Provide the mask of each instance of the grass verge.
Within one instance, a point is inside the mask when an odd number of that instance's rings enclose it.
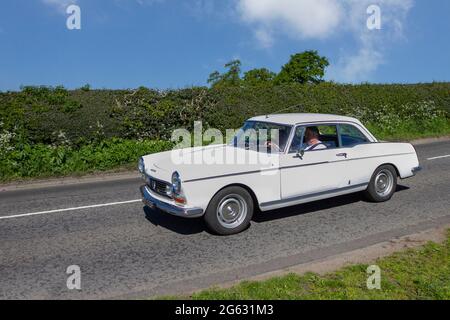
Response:
[[[291,274],[280,277],[276,277],[263,281],[245,281],[228,289],[213,288],[196,293],[187,298],[197,300],[219,300],[223,299],[238,300],[254,299],[258,300],[275,299],[329,299],[333,300],[350,299],[428,299],[450,300],[450,230],[447,230],[447,239],[444,243],[438,244],[430,242],[419,249],[409,249],[377,260],[373,263],[381,268],[381,289],[368,290],[366,282],[368,277],[366,272],[368,265],[362,264],[346,267],[338,271],[321,276],[314,273],[307,273],[303,275]],[[166,298],[177,299],[187,297],[164,297]]]

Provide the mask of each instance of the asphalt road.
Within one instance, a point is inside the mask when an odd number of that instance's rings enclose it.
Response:
[[[0,299],[62,299],[137,298],[165,294],[173,294],[226,281],[238,279],[355,249],[450,222],[450,157],[434,158],[450,154],[450,141],[416,146],[423,169],[415,178],[400,180],[398,191],[390,202],[378,204],[366,203],[358,193],[327,200],[260,214],[256,217],[247,231],[237,235],[226,237],[214,236],[206,231],[202,219],[187,220],[148,210],[139,202],[139,179],[91,183],[26,190],[0,192]],[[66,285],[67,277],[66,270],[69,265],[78,265],[81,270],[81,290],[69,290]],[[78,210],[52,211],[76,207]],[[92,207],[112,203],[116,204]]]

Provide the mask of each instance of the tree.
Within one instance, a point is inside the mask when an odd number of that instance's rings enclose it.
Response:
[[[86,92],[91,90],[91,88],[90,84],[86,84],[80,88],[80,90],[85,91],[86,91]]]
[[[228,68],[228,70],[223,76],[223,80],[232,85],[237,85],[241,81],[240,77],[241,71],[241,61],[239,60],[234,60],[230,62],[226,64],[225,63],[225,68]]]
[[[241,81],[240,75],[241,73],[241,60],[233,60],[229,62],[223,66],[229,70],[223,74],[221,74],[217,71],[212,72],[208,78],[208,82],[213,86],[211,87],[225,86],[234,86],[238,85]]]
[[[323,81],[323,77],[325,73],[325,68],[330,65],[328,59],[319,55],[317,51],[307,51],[293,55],[292,54],[290,61],[282,67],[282,69],[275,79],[276,83],[290,83],[294,82],[301,83],[318,83]]]
[[[264,84],[269,83],[273,81],[276,75],[275,73],[265,68],[261,68],[259,69],[254,69],[249,71],[244,74],[244,78],[243,79],[245,83],[246,84],[252,86]]]
[[[210,74],[208,79],[207,82],[211,84],[213,86],[220,82],[222,79],[222,75],[217,71],[215,71]]]

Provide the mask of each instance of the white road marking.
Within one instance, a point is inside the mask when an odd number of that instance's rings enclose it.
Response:
[[[62,212],[73,211],[95,208],[105,207],[118,205],[135,203],[143,201],[140,199],[135,199],[137,200],[133,200],[118,202],[100,204],[85,206],[75,207],[62,209],[58,209],[46,211],[22,214],[15,215],[5,216],[0,217],[0,220],[16,218],[31,216]]]
[[[429,158],[426,159],[428,160],[434,160],[439,159],[446,158],[450,157],[450,155],[443,155],[445,156],[440,156]]]

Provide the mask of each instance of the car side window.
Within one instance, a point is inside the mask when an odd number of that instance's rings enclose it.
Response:
[[[309,130],[313,132],[315,131],[318,132],[318,139],[320,142],[319,146],[312,149],[311,150],[331,149],[339,147],[339,141],[337,129],[337,125],[319,125],[317,126],[309,126],[305,129],[304,142],[303,140],[304,146],[308,151],[308,147],[311,147],[312,143],[311,141],[308,141],[308,136],[305,132]]]
[[[308,126],[297,127],[288,153],[293,153],[297,152],[301,149],[304,149],[306,151],[315,151],[327,149],[338,148],[339,146],[339,140],[336,125],[312,125]]]
[[[302,141],[303,137],[304,127],[297,127],[295,130],[294,136],[292,140],[291,147],[290,145],[289,153],[295,153],[299,151],[301,149],[302,145]]]
[[[341,124],[339,127],[340,135],[343,148],[344,147],[351,147],[359,144],[368,143],[369,141],[368,139],[359,129],[352,125],[348,124]]]

